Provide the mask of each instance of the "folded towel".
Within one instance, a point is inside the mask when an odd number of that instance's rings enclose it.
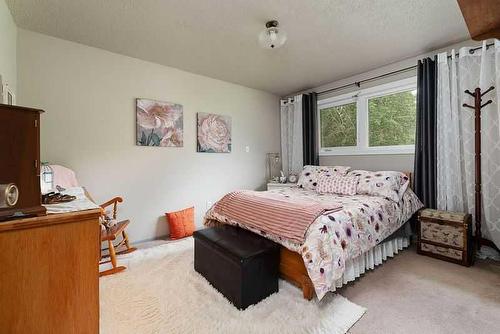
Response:
[[[81,187],[71,187],[73,188],[68,188],[61,192],[61,194],[74,196],[77,198],[70,202],[61,203],[55,204],[45,204],[46,210],[47,208],[47,213],[58,213],[71,212],[85,210],[101,208],[93,202],[88,199],[85,194],[85,190]]]

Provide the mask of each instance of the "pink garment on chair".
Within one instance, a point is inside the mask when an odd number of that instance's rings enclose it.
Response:
[[[57,165],[50,165],[51,170],[52,168],[54,184],[54,189],[57,185],[65,188],[78,187],[79,185],[76,176],[75,172],[70,169],[63,166]]]

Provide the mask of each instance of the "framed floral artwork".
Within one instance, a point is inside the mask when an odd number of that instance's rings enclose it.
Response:
[[[183,147],[183,109],[182,105],[174,103],[157,101],[148,99],[136,99],[136,144],[140,146]]]
[[[231,117],[227,116],[205,113],[197,113],[197,152],[218,153],[227,153],[231,152]]]

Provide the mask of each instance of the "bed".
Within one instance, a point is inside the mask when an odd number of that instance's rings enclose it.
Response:
[[[305,299],[312,299],[315,293],[319,300],[327,293],[358,277],[367,269],[371,269],[387,257],[408,245],[408,239],[402,232],[406,227],[405,225],[423,205],[408,186],[410,179],[409,173],[401,174],[402,182],[408,182],[398,197],[391,198],[387,196],[367,194],[344,195],[330,194],[320,194],[314,189],[303,186],[304,182],[315,183],[308,174],[306,182],[302,174],[297,187],[276,189],[265,192],[270,196],[281,196],[284,201],[312,201],[325,204],[333,203],[341,205],[341,209],[333,212],[326,212],[318,216],[308,227],[302,243],[257,228],[244,219],[233,220],[217,209],[217,202],[205,215],[205,225],[212,226],[222,223],[236,225],[266,237],[281,245],[280,275],[286,280],[301,288]],[[375,181],[374,186],[382,184],[373,179],[387,177],[379,172],[351,171],[349,173],[369,182]],[[323,172],[318,168],[318,173]]]

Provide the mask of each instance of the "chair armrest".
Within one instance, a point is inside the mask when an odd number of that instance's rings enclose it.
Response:
[[[111,205],[113,205],[113,212],[112,216],[114,220],[115,219],[117,218],[117,204],[123,202],[123,199],[120,197],[116,197],[100,205],[103,210],[103,212],[105,208]]]
[[[116,205],[118,203],[122,203],[123,201],[124,200],[120,197],[114,197],[114,198],[100,205],[100,207],[104,209],[105,208],[113,204]]]

